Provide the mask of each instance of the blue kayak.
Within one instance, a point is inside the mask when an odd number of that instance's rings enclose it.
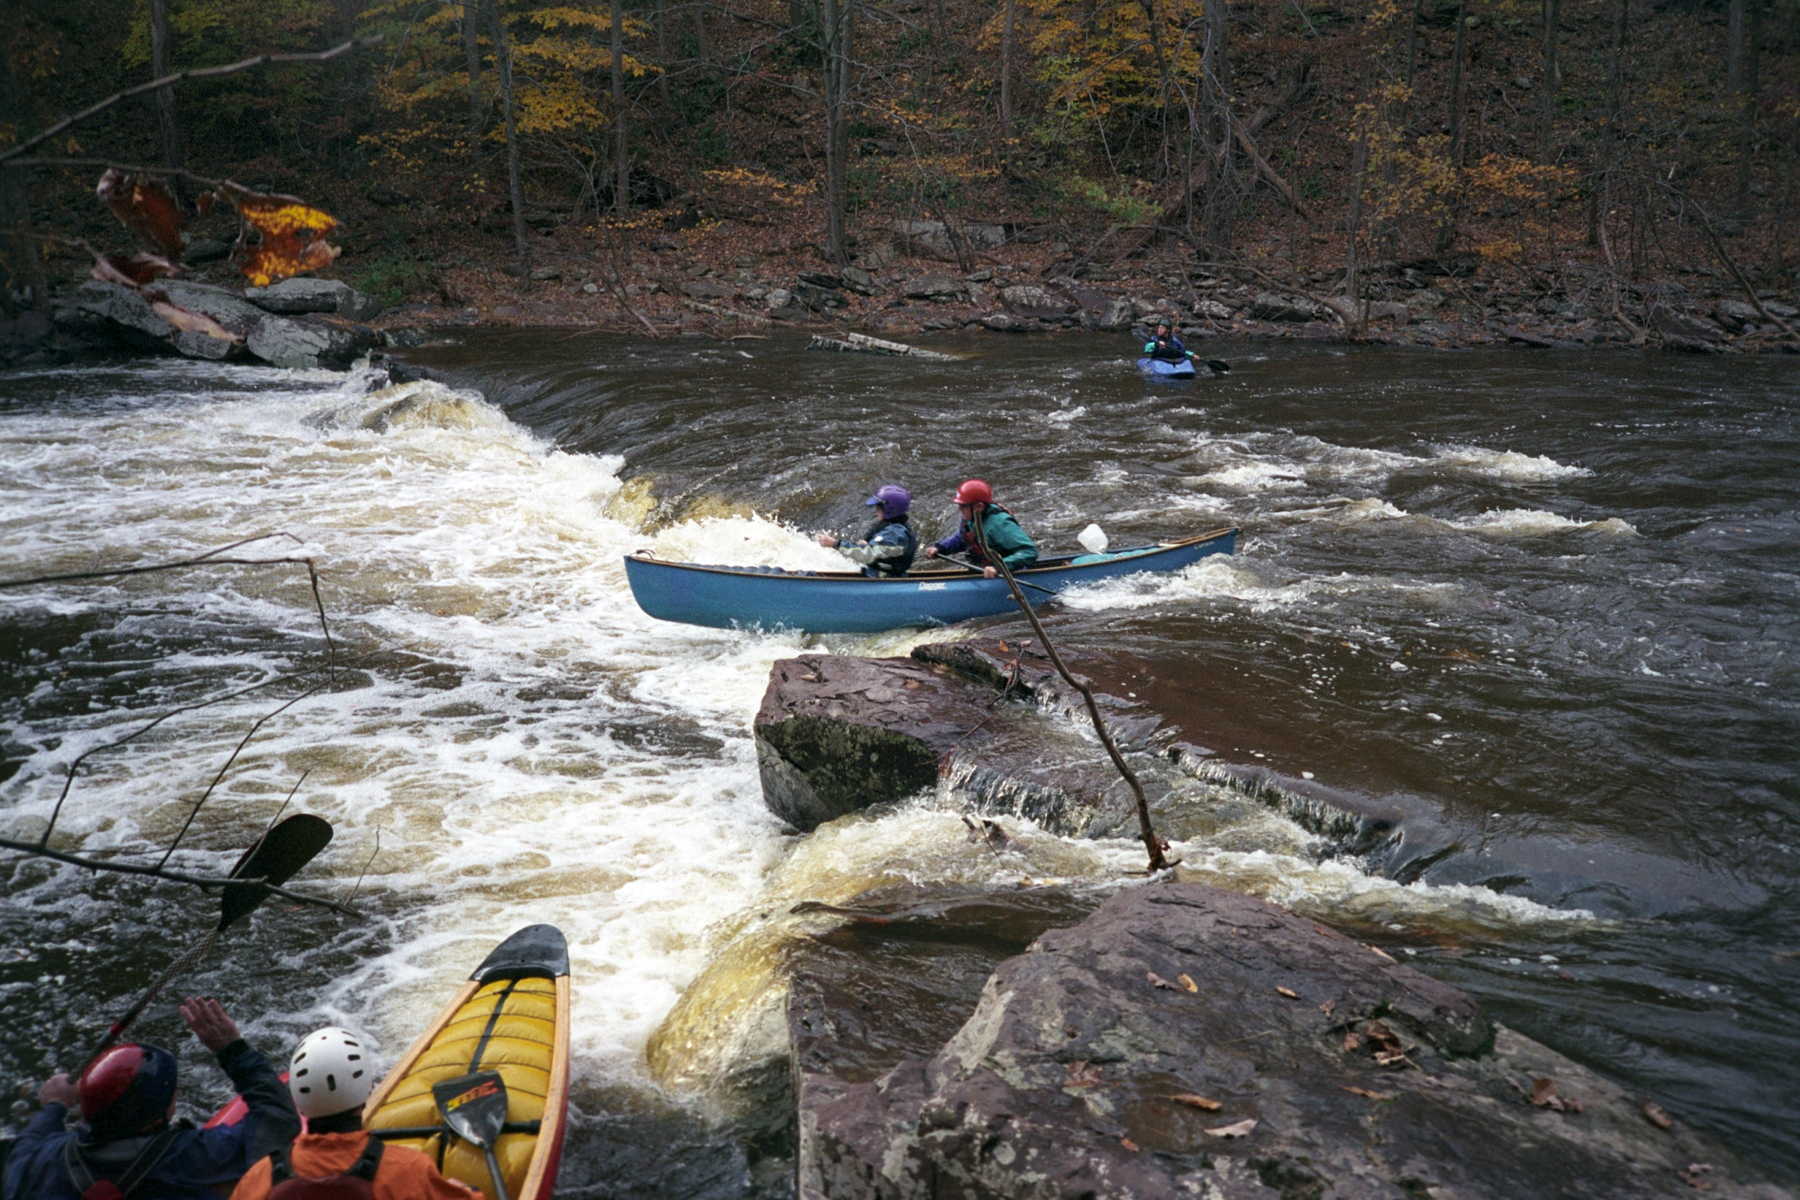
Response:
[[[1152,358],[1139,358],[1136,363],[1140,372],[1149,377],[1176,379],[1194,378],[1197,373],[1193,360],[1172,361]]]
[[[628,581],[638,605],[649,615],[664,620],[713,627],[787,628],[816,633],[873,632],[896,628],[940,625],[1013,611],[1016,606],[1003,578],[988,579],[970,570],[924,571],[896,578],[877,578],[851,572],[786,571],[780,568],[712,565],[664,561],[642,551],[624,557]],[[1180,539],[1104,553],[1051,557],[1014,574],[1034,607],[1064,588],[1145,572],[1176,572],[1208,555],[1234,552],[1238,529],[1228,528]]]

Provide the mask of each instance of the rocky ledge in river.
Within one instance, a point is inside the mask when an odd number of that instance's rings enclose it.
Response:
[[[801,831],[873,805],[896,802],[946,784],[986,817],[1023,816],[1058,834],[1084,837],[1135,836],[1138,826],[1132,798],[1095,738],[1081,696],[1058,677],[1033,638],[923,644],[906,657],[866,658],[819,654],[777,661],[753,726],[765,804],[775,815]],[[1144,787],[1159,834],[1176,840],[1194,837],[1250,805],[1274,806],[1341,853],[1365,854],[1394,837],[1394,815],[1371,800],[1253,767],[1223,764],[1206,748],[1178,741],[1157,716],[1123,699],[1097,695],[1110,732]]]
[[[105,350],[175,354],[192,358],[258,362],[286,368],[345,368],[385,340],[382,333],[363,323],[380,312],[380,305],[342,282],[296,277],[265,288],[238,290],[183,280],[164,280],[139,288],[92,280],[58,301],[37,345],[21,347],[19,361],[31,361],[30,355],[51,358]]]
[[[856,978],[856,956],[799,954],[788,1010],[795,1083],[798,1194],[803,1200],[932,1197],[1319,1200],[1324,1198],[1641,1197],[1704,1194],[1773,1200],[1791,1193],[1763,1181],[1728,1151],[1571,1060],[1492,1021],[1472,998],[1350,938],[1259,900],[1195,883],[1155,882],[1117,893],[1079,924],[1046,933],[991,974],[966,1020],[935,1052],[917,1052],[917,1005],[867,1002],[896,986],[890,978]]]

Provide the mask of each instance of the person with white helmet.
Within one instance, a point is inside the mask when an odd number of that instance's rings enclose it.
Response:
[[[863,574],[878,577],[902,576],[911,566],[916,554],[917,542],[909,522],[910,492],[902,486],[889,484],[880,487],[864,503],[876,509],[877,519],[860,541],[844,541],[831,534],[820,534],[817,539],[820,545],[835,549],[863,567]]]
[[[231,1200],[468,1200],[482,1193],[440,1173],[429,1156],[404,1146],[389,1146],[362,1130],[363,1107],[378,1079],[373,1055],[361,1036],[339,1027],[326,1027],[306,1036],[298,1045],[289,1064],[288,1091],[308,1128],[288,1147],[274,1151],[249,1169],[231,1193]]]

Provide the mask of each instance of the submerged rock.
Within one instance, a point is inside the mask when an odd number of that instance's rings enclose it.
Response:
[[[1564,1196],[1631,1198],[1683,1194],[1697,1181],[1715,1195],[1770,1199],[1786,1194],[1680,1124],[1652,1123],[1641,1104],[1585,1067],[1492,1022],[1473,999],[1340,934],[1258,900],[1197,884],[1155,883],[1116,894],[1078,926],[1051,931],[992,973],[968,1021],[934,1053],[906,1057],[872,1077],[865,1057],[843,1073],[832,1064],[833,1020],[818,1007],[829,988],[795,985],[788,1014],[795,1061],[798,1195],[836,1200],[925,1196],[1158,1198],[1183,1195],[1246,1198]]]

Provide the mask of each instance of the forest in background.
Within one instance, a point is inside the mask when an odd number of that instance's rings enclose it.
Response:
[[[1428,260],[1562,294],[1609,294],[1617,311],[1669,282],[1702,275],[1793,300],[1800,193],[1800,0],[564,0],[288,0],[273,6],[214,0],[29,0],[13,12],[0,66],[0,153],[105,97],[173,74],[360,41],[333,57],[189,77],[126,99],[0,163],[0,221],[9,311],[87,274],[83,247],[127,240],[92,190],[106,164],[165,172],[190,199],[205,178],[300,196],[342,221],[335,275],[390,302],[464,303],[473,277],[528,291],[534,264],[573,252],[607,264],[620,295],[646,244],[702,261],[845,267],[896,219],[942,221],[963,272],[1018,250],[1046,273],[1104,278],[1128,262],[1242,268],[1275,283],[1332,275],[1342,294],[1361,295],[1363,274]],[[1009,246],[980,246],[955,234],[973,222],[1007,229]]]

